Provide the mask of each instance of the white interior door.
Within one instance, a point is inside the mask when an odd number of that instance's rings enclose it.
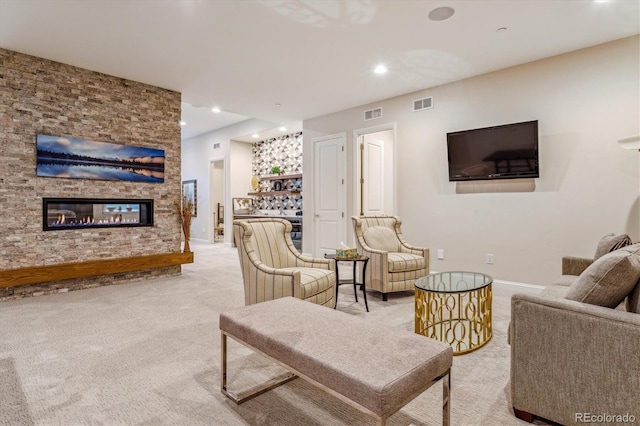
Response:
[[[395,171],[394,149],[395,141],[395,128],[393,123],[354,131],[354,148],[352,176],[355,183],[354,189],[353,210],[357,215],[394,215],[396,210]]]
[[[345,178],[345,146],[346,136],[342,134],[318,139],[314,139],[314,234],[314,256],[320,257],[327,253],[335,253],[335,249],[339,247],[342,241],[346,242],[346,220],[344,212],[346,204]]]
[[[361,182],[362,204],[362,214],[367,215],[382,215],[385,211],[385,193],[384,152],[384,141],[366,136],[365,135],[361,146],[361,170],[362,178]]]

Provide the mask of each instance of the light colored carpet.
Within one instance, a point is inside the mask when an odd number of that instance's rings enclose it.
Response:
[[[244,305],[242,282],[236,250],[217,244],[192,243],[197,263],[184,266],[180,276],[4,302],[0,304],[0,425],[360,425],[374,425],[373,419],[302,380],[298,379],[238,406],[220,393],[220,336],[217,317],[222,310]],[[510,294],[495,287],[493,303],[493,339],[484,347],[470,354],[455,357],[452,373],[452,425],[526,425],[513,416],[509,399],[509,348],[506,340]],[[413,331],[413,293],[392,296],[384,303],[377,293],[369,293],[370,314],[365,312],[363,302],[355,304],[352,286],[340,286],[339,309],[366,318],[374,326],[383,324],[400,329]],[[283,370],[231,340],[229,357],[230,385],[235,388],[253,385]],[[442,385],[438,383],[389,419],[389,425],[441,425]]]

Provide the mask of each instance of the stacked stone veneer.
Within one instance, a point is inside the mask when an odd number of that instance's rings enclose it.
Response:
[[[302,145],[303,141],[302,132],[292,134],[266,140],[253,145],[252,173],[257,177],[272,176],[271,170],[272,166],[280,166],[284,175],[297,174],[302,174],[303,150]],[[257,209],[266,210],[275,210],[281,207],[285,210],[302,210],[302,194],[289,194],[291,195],[268,196],[256,197]],[[295,179],[285,179],[281,181],[282,189],[293,190],[302,190],[302,178]],[[273,182],[264,180],[260,184],[261,191],[271,191]]]
[[[156,254],[180,251],[180,229],[173,206],[174,201],[180,199],[180,93],[6,50],[0,48],[0,270],[27,267]],[[148,183],[36,177],[36,134],[45,134],[120,144],[163,149],[165,153],[165,182],[161,184]],[[113,198],[153,198],[155,212],[154,227],[68,230],[44,232],[42,228],[42,197]],[[31,295],[128,282],[152,276],[178,274],[180,265],[156,270],[7,288],[0,287],[0,300]]]

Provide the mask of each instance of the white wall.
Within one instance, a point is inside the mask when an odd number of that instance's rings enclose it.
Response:
[[[232,198],[246,198],[251,191],[252,165],[253,156],[252,151],[253,145],[245,142],[231,141],[231,157],[230,166],[232,179],[230,187]],[[229,202],[229,207],[233,204]],[[230,214],[229,219],[233,218]]]
[[[640,36],[629,38],[394,98],[304,121],[305,142],[324,135],[347,132],[347,164],[353,168],[353,130],[363,128],[373,122],[363,122],[363,110],[383,106],[384,117],[374,124],[395,123],[397,214],[403,219],[403,234],[410,243],[431,248],[431,269],[440,271],[460,269],[490,273],[495,279],[544,285],[559,274],[562,255],[593,256],[598,239],[609,232],[628,233],[634,241],[640,240],[639,173],[638,152],[619,149],[616,140],[640,133]],[[448,182],[446,132],[524,121],[539,119],[540,178],[530,181],[477,184]],[[313,188],[313,145],[304,144],[305,188]],[[433,95],[435,108],[412,113],[412,100]],[[305,217],[312,221],[313,197],[305,196]],[[311,246],[313,225],[305,222],[305,249]],[[353,213],[354,182],[349,182],[349,218]],[[435,260],[436,248],[445,249],[445,260]],[[494,254],[494,265],[485,264],[487,253]],[[349,222],[350,239],[353,231]]]
[[[246,148],[251,152],[251,145],[233,141],[233,138],[253,133],[268,128],[272,128],[276,124],[256,119],[250,119],[224,128],[188,139],[182,141],[182,180],[196,179],[198,187],[198,215],[192,222],[192,239],[211,241],[213,236],[213,214],[215,210],[215,203],[210,203],[210,163],[215,160],[224,160],[225,166],[225,198],[224,203],[225,213],[225,243],[231,244],[232,238],[232,221],[227,219],[232,217],[231,199],[235,197],[245,197],[250,184],[251,172],[251,154],[245,164],[248,169],[248,178],[244,166],[246,158]],[[212,149],[215,143],[220,143],[220,148]],[[243,150],[240,144],[246,145]]]

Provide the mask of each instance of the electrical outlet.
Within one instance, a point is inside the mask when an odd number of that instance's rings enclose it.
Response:
[[[444,249],[437,249],[437,259],[442,260],[444,259]]]
[[[487,254],[486,259],[486,263],[489,264],[493,264],[494,262],[494,258],[493,254]]]

